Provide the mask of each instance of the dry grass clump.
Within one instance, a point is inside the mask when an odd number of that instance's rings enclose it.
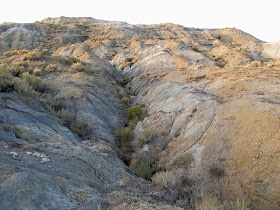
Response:
[[[136,138],[136,142],[135,145],[139,148],[141,148],[143,145],[144,144],[152,140],[154,136],[154,131],[151,129],[147,129],[145,130],[139,134]]]
[[[247,208],[247,203],[243,200],[237,199],[235,202],[231,201],[221,201],[216,197],[210,194],[203,196],[202,199],[198,200],[195,201],[195,209],[200,210],[249,210],[248,206]]]
[[[74,56],[70,56],[68,57],[60,57],[60,59],[59,59],[62,64],[68,65],[72,65],[72,64],[80,62],[80,59]]]
[[[182,168],[188,168],[190,165],[194,160],[194,158],[192,154],[188,152],[187,152],[180,154],[175,157],[172,164],[173,167]]]
[[[50,64],[46,66],[45,70],[48,72],[52,72],[58,70],[58,66],[55,64]]]
[[[151,178],[153,182],[160,184],[165,187],[171,187],[171,188],[175,186],[176,182],[176,177],[174,173],[175,172],[169,171],[161,171],[156,173],[151,177],[153,178]]]
[[[3,56],[8,57],[19,54],[20,51],[16,50],[9,50],[11,51],[7,51],[3,53]]]
[[[34,49],[34,50],[30,52],[25,56],[24,60],[32,61],[36,61],[41,59],[43,58],[43,54],[40,50],[36,49]]]
[[[80,62],[76,62],[78,63],[74,63],[71,65],[71,69],[73,69],[73,70],[81,72],[82,71],[86,71],[87,69],[87,67],[84,63]]]
[[[253,60],[250,64],[251,67],[261,67],[261,62],[256,60],[254,62]]]

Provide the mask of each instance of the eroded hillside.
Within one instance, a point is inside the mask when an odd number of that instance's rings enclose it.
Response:
[[[14,209],[67,209],[71,208],[94,209],[154,208],[159,209],[202,208],[197,199],[205,198],[210,194],[227,203],[222,204],[230,209],[229,202],[238,199],[246,201],[248,207],[255,209],[278,209],[280,201],[279,158],[280,147],[279,94],[279,63],[276,43],[265,43],[237,29],[194,29],[172,24],[147,25],[132,25],[122,22],[103,21],[90,18],[62,18],[48,18],[32,24],[5,23],[0,25],[1,81],[0,105],[1,123],[0,137],[1,153],[0,207]],[[135,174],[149,180],[139,179]]]

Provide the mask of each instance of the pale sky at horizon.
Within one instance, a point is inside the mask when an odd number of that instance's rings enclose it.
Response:
[[[264,41],[280,41],[280,28],[275,24],[278,18],[279,0],[268,0],[264,1],[256,0],[191,0],[174,0],[170,1],[148,0],[136,1],[130,0],[101,0],[97,1],[91,0],[68,1],[64,0],[50,0],[46,1],[24,0],[12,0],[1,3],[2,10],[0,16],[0,23],[6,22],[29,23],[42,20],[47,17],[57,17],[61,16],[74,17],[92,17],[97,19],[123,21],[132,24],[145,24],[172,23],[182,25],[186,27],[205,28],[217,28],[234,27],[242,30]]]

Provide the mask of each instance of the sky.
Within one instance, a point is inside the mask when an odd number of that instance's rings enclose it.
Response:
[[[47,17],[58,17],[62,16],[73,17],[92,17],[97,19],[123,21],[132,24],[148,24],[171,23],[182,25],[186,27],[205,28],[217,28],[234,27],[249,33],[259,39],[267,42],[280,41],[280,28],[278,24],[279,16],[279,0],[185,0],[126,0],[60,0],[6,0],[1,3],[0,23],[6,22],[29,23],[42,20]]]

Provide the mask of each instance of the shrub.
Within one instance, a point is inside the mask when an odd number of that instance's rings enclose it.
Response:
[[[129,120],[128,124],[127,128],[128,127],[132,130],[133,130],[139,121],[138,119],[132,119],[134,120]]]
[[[179,168],[185,168],[189,167],[189,166],[192,162],[193,161],[194,161],[193,155],[191,153],[187,152],[180,154],[175,157],[173,161],[172,165]]]
[[[6,65],[1,65],[0,68],[0,90],[3,91],[12,91],[14,90],[21,94],[28,96],[34,97],[37,94],[34,89],[40,89],[41,87],[41,80],[39,79],[35,76],[29,74],[29,72],[25,72],[21,74],[21,78],[13,76],[18,76],[18,74],[20,70],[13,68],[12,69]]]
[[[142,95],[144,96],[147,95],[151,88],[147,88]]]
[[[26,81],[17,77],[16,76],[13,80],[14,84],[14,90],[23,95],[28,96],[34,97],[38,94],[36,92],[30,84]]]
[[[219,164],[215,163],[214,163],[209,166],[209,170],[210,174],[218,178],[223,177],[225,175],[225,171],[223,167]]]
[[[9,50],[11,51],[7,51],[2,54],[6,57],[9,57],[13,55],[19,54],[21,52],[17,50]]]
[[[130,120],[137,119],[141,119],[141,116],[143,112],[142,111],[141,106],[137,105],[136,105],[132,107],[127,110],[127,118]]]
[[[74,117],[72,113],[73,112],[71,112],[68,110],[64,108],[63,108],[57,111],[57,117],[61,120],[61,124],[69,128],[71,127],[74,121]]]
[[[118,147],[117,152],[119,157],[123,160],[125,164],[129,165],[131,160],[131,154],[133,151],[133,149],[131,143],[133,135],[132,130],[130,127],[126,127],[115,131],[115,134],[118,140],[117,145]]]
[[[132,129],[129,127],[125,127],[125,128],[117,130],[116,132],[116,136],[118,139],[119,140],[118,145],[121,146],[122,146],[131,142],[133,136]]]
[[[221,68],[225,67],[227,63],[223,58],[219,57],[220,58],[215,58],[216,64]]]
[[[147,129],[145,130],[137,136],[137,140],[136,138],[137,143],[137,147],[142,147],[144,143],[146,143],[152,140],[154,132],[152,129]]]
[[[76,63],[80,62],[80,58],[79,60],[78,58],[73,56],[71,56],[64,58],[65,57],[61,57],[60,60],[60,61],[62,64],[71,65],[75,63]]]
[[[249,209],[246,202],[243,200],[238,199],[234,202],[230,202],[227,206],[229,207],[228,209],[244,210],[248,210]]]
[[[204,196],[201,200],[197,200],[195,203],[195,209],[200,210],[207,210],[212,209],[210,210],[218,209],[216,210],[220,209],[224,209],[224,204],[215,197],[211,195],[208,195]]]
[[[218,198],[210,194],[208,194],[204,196],[199,201],[198,198],[195,202],[195,209],[200,210],[207,210],[211,209],[225,210],[229,209],[236,210],[248,210],[247,203],[243,200],[238,199],[234,202],[223,201],[216,199]]]
[[[56,64],[49,64],[45,69],[46,71],[51,72],[56,71],[58,68]]]
[[[152,173],[151,162],[146,159],[132,159],[129,166],[135,173],[137,176],[143,178],[147,180],[151,180]]]
[[[123,103],[128,106],[130,101],[130,99],[126,97],[123,97],[122,100]]]
[[[37,76],[41,76],[42,74],[42,70],[36,67],[33,71],[34,75]]]
[[[261,62],[256,60],[254,61],[252,61],[250,65],[252,66],[250,67],[261,67]]]
[[[192,50],[196,52],[200,52],[198,48],[195,46],[191,48],[193,49]]]
[[[117,53],[113,51],[109,52],[104,55],[109,59],[112,59]]]
[[[0,69],[0,91],[5,92],[13,91],[14,89],[14,83],[13,78],[14,78],[11,73],[12,72],[8,72],[10,71],[4,69]]]
[[[43,58],[43,54],[40,50],[36,49],[30,52],[25,56],[24,60],[34,61],[41,60],[39,59]]]
[[[30,75],[29,72],[25,72],[21,74],[21,78],[25,80],[27,82],[36,90],[40,90],[42,87],[42,83],[40,79],[33,75]]]
[[[120,97],[125,97],[127,95],[124,88],[120,87],[119,94]]]
[[[159,172],[158,172],[151,177],[153,178],[151,178],[153,182],[163,185],[165,187],[171,187],[171,188],[175,186],[176,182],[176,178],[174,173],[171,171],[161,171]]]
[[[209,54],[205,55],[211,59],[215,59],[216,56],[211,53],[207,53]]]
[[[73,63],[71,66],[72,69],[80,72],[81,71],[86,71],[87,70],[87,66],[81,62],[77,62],[79,63]]]
[[[43,47],[47,49],[51,48],[50,47],[50,44],[48,43],[43,43]]]
[[[27,71],[28,67],[28,63],[24,62],[20,62],[9,66],[9,70],[13,75],[14,76],[21,76],[19,75]]]
[[[78,137],[84,140],[90,139],[90,138],[92,134],[91,128],[88,124],[83,122],[76,121],[71,125],[70,130],[78,135]]]

